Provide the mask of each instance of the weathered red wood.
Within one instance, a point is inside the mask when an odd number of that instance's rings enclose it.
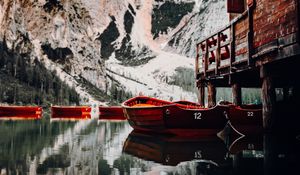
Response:
[[[205,45],[205,50],[206,50],[204,58],[204,76],[206,76],[206,73],[208,69],[208,60],[209,58],[208,45],[209,40],[207,38]]]
[[[230,13],[243,13],[245,10],[244,5],[245,7],[244,0],[227,0],[227,12]]]
[[[230,73],[232,70],[232,63],[235,62],[235,28],[233,23],[230,28],[230,35],[231,39],[230,46],[231,47],[230,50]]]

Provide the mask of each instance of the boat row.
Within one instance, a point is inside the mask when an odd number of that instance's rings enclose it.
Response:
[[[16,120],[21,119],[19,120],[26,119],[34,119],[32,120],[40,119],[42,118],[42,114],[43,110],[42,107],[36,106],[0,106],[0,119]],[[71,119],[87,119],[91,118],[91,107],[87,106],[52,106],[51,109],[51,118],[56,119],[64,118]]]
[[[174,102],[162,100],[145,96],[138,96],[127,100],[120,106],[99,106],[99,119],[120,120],[126,120],[136,131],[143,132],[187,136],[193,136],[214,135],[220,132],[228,125],[235,131],[240,134],[247,133],[256,133],[262,131],[262,109],[260,105],[247,105],[237,106],[227,102],[219,103],[215,106],[211,108],[205,108],[197,103],[186,101],[176,101]],[[51,118],[56,119],[91,119],[91,106],[51,106]],[[15,118],[40,119],[42,115],[42,107],[32,107],[0,106],[0,118]]]
[[[237,106],[230,103],[219,103],[215,106],[211,108],[206,108],[196,103],[185,101],[171,102],[143,96],[137,96],[126,101],[122,104],[124,115],[129,123],[136,131],[145,132],[159,133],[184,136],[193,136],[214,135],[222,131],[226,125],[230,125],[233,130],[242,135],[246,133],[256,133],[262,131],[262,109],[260,105],[249,105]]]
[[[0,119],[10,119],[8,120],[15,119],[41,119],[43,111],[42,107],[36,106],[0,106]],[[92,108],[89,106],[52,106],[51,109],[51,118],[54,119],[89,119],[91,118],[91,114]],[[127,119],[124,116],[123,110],[121,106],[109,107],[100,106],[98,111],[101,111],[101,119],[118,120],[123,120]]]

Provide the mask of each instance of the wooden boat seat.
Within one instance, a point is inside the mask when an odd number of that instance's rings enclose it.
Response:
[[[149,104],[136,104],[131,107],[152,107],[157,105]]]

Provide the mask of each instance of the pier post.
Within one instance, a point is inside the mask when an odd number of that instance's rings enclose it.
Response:
[[[198,86],[199,92],[199,103],[201,106],[205,106],[205,84],[202,82],[200,82]]]
[[[242,105],[242,100],[241,89],[240,84],[236,83],[235,83],[231,85],[232,89],[233,103],[233,104],[238,106]]]
[[[262,103],[263,122],[263,126],[266,131],[270,131],[270,130],[274,129],[275,120],[274,111],[274,107],[276,99],[275,89],[274,87],[273,78],[271,77],[267,67],[264,64],[260,69],[260,76],[262,79],[262,91],[261,95]]]
[[[208,82],[207,88],[208,90],[208,107],[212,107],[216,105],[216,89],[212,82]]]

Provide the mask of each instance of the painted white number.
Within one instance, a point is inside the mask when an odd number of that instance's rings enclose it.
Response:
[[[197,119],[201,120],[201,115],[203,115],[199,112],[195,113],[194,114],[194,118]]]
[[[254,150],[254,144],[250,143],[248,145],[248,149],[250,150]]]
[[[195,153],[195,158],[197,159],[201,159],[202,158],[202,154],[201,150],[197,151]]]
[[[247,112],[247,116],[249,117],[253,117],[254,116],[253,112]]]

